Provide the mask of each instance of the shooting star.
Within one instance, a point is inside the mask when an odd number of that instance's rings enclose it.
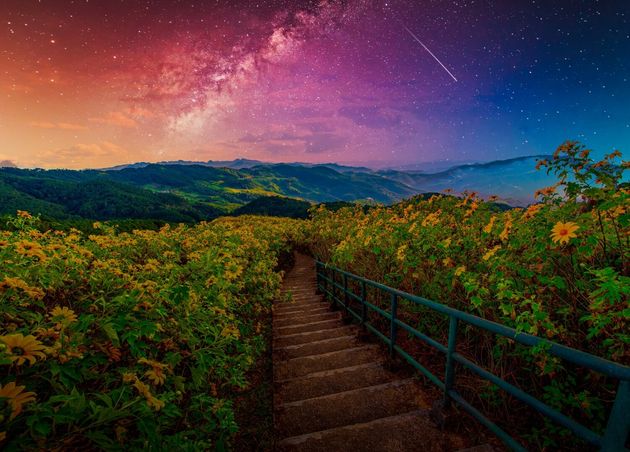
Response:
[[[459,81],[457,79],[449,70],[431,51],[412,31],[403,24],[404,29],[430,54],[441,66],[450,76],[455,82]]]

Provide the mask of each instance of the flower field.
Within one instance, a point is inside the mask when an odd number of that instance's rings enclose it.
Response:
[[[279,257],[297,245],[322,260],[366,277],[524,331],[625,364],[630,364],[630,215],[628,210],[630,194],[624,173],[628,166],[617,151],[595,162],[587,149],[568,141],[539,166],[558,177],[558,184],[538,191],[539,203],[516,210],[468,193],[458,197],[448,193],[419,196],[390,207],[312,208],[310,221],[248,216],[225,218],[192,226],[166,226],[158,230],[118,231],[113,225],[96,223],[88,231],[43,229],[38,219],[23,211],[11,218],[8,231],[0,231],[0,447],[8,449],[122,449],[193,450],[233,448],[239,426],[239,395],[253,388],[251,373],[269,348],[271,301],[277,296],[281,278]],[[460,331],[460,351],[484,367],[595,430],[603,429],[616,383],[552,358],[540,347],[531,349],[464,327]],[[500,420],[533,449],[560,449],[567,433],[548,423],[544,429],[532,427],[548,421],[516,406],[492,385],[458,371],[457,388],[492,417]],[[446,318],[401,300],[399,316],[415,328],[444,343],[447,330]],[[442,357],[401,334],[398,341],[438,375],[445,366]],[[369,299],[386,310],[387,299]]]
[[[39,232],[33,227],[37,220],[24,211],[12,220],[12,232],[0,232],[0,446],[8,450],[78,448],[180,450],[220,449],[228,447],[238,427],[235,419],[234,398],[249,386],[247,374],[267,346],[265,337],[272,299],[276,296],[281,278],[277,268],[279,254],[290,249],[299,229],[297,221],[254,217],[227,218],[193,226],[165,227],[160,230],[117,233],[112,226],[95,224],[98,234],[86,235],[76,230]]]
[[[348,271],[530,333],[625,364],[630,364],[630,280],[629,189],[621,184],[627,163],[621,162],[618,151],[597,162],[590,159],[589,152],[575,143],[564,143],[551,160],[539,162],[541,167],[558,176],[558,184],[538,192],[540,202],[525,209],[502,209],[497,204],[480,200],[472,192],[462,197],[438,194],[416,198],[392,207],[346,208],[334,213],[322,208],[316,210],[305,234],[314,255]],[[537,395],[551,405],[598,429],[605,423],[605,408],[614,396],[614,384],[600,380],[596,374],[576,370],[536,349],[530,350],[473,330],[463,330],[462,350],[497,375]],[[525,414],[512,411],[503,394],[484,382],[464,377],[458,381],[464,388],[470,384],[470,397],[498,417],[509,420],[508,425],[517,425]],[[413,305],[406,304],[400,309],[408,323],[445,344],[448,326],[444,317]],[[550,438],[535,431],[521,431],[533,449],[559,445]],[[428,350],[417,349],[423,363],[433,360],[438,376],[443,373],[443,363]],[[388,308],[388,300],[382,300],[382,308]]]

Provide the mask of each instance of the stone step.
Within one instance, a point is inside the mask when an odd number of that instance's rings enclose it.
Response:
[[[326,312],[330,312],[328,305],[324,306],[319,306],[311,308],[296,310],[282,312],[281,310],[280,312],[273,310],[274,317],[273,315],[274,319],[279,319],[292,317],[298,315],[306,315],[322,313]]]
[[[289,379],[304,376],[310,373],[368,363],[380,361],[378,346],[362,346],[353,348],[321,354],[295,358],[284,361],[278,361],[274,367],[275,381],[280,382]]]
[[[361,387],[377,385],[395,380],[396,376],[384,368],[380,362],[341,368],[309,374],[307,376],[285,381],[276,385],[276,404],[291,402],[356,389]]]
[[[325,313],[309,314],[305,315],[301,313],[287,317],[278,319],[279,318],[274,318],[273,322],[273,326],[277,328],[279,327],[294,326],[311,323],[319,321],[337,319],[341,319],[340,313],[336,312],[323,312]]]
[[[286,303],[281,305],[277,305],[273,308],[274,313],[289,313],[302,310],[309,309],[317,308],[330,307],[330,304],[318,300],[316,301],[307,302],[299,303]]]
[[[381,418],[420,409],[429,409],[428,405],[424,400],[413,379],[405,379],[347,391],[283,404],[278,406],[276,417],[281,437],[295,436],[352,424],[368,422]]]
[[[330,320],[326,320],[309,323],[304,324],[296,326],[289,326],[274,328],[274,333],[276,337],[279,337],[299,333],[312,331],[316,331],[326,329],[331,329],[339,327],[343,325],[341,321],[337,319],[332,319]]]
[[[274,337],[274,346],[279,347],[283,347],[311,342],[319,340],[347,335],[356,333],[357,327],[353,325],[345,325],[340,327],[323,329],[315,331],[309,331],[301,333],[297,333],[288,335],[278,336]]]
[[[289,304],[312,303],[313,302],[323,302],[324,300],[322,296],[318,295],[310,295],[306,296],[301,296],[297,297],[295,296],[291,297],[290,301],[286,302]]]
[[[274,359],[279,360],[287,360],[295,358],[332,352],[350,348],[355,348],[359,345],[358,341],[354,335],[346,335],[348,336],[333,337],[307,343],[274,348]]]
[[[459,438],[444,434],[429,420],[426,410],[417,410],[381,418],[369,421],[286,438],[280,441],[277,445],[278,452],[340,452],[344,451],[361,452],[436,452],[453,451],[463,447],[464,442]]]
[[[275,307],[276,309],[287,308],[292,307],[296,305],[308,304],[319,303],[324,303],[323,297],[317,296],[312,296],[310,297],[305,297],[299,300],[293,299],[289,301],[283,301],[276,303]]]
[[[323,295],[315,293],[315,290],[310,290],[304,293],[286,292],[282,296],[291,301],[310,300],[318,299],[319,300],[323,299]]]
[[[289,316],[302,314],[307,313],[310,311],[321,310],[325,312],[331,312],[331,310],[321,303],[313,303],[308,306],[304,306],[288,308],[284,308],[281,310],[273,310],[274,317],[281,316]]]

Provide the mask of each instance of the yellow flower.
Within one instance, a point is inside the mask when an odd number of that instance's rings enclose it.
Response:
[[[130,383],[136,380],[137,380],[137,376],[135,374],[128,372],[124,372],[122,375],[123,382],[128,383]]]
[[[25,218],[29,219],[33,217],[32,216],[28,211],[17,210],[17,216],[23,218]]]
[[[439,218],[443,210],[439,209],[438,210],[428,215],[423,219],[422,224],[423,227],[430,226],[434,226],[438,224],[439,222]]]
[[[29,361],[31,365],[37,361],[37,358],[44,359],[46,358],[44,351],[47,348],[33,336],[29,335],[25,337],[21,334],[11,334],[13,335],[0,336],[0,341],[6,345],[10,360],[18,365],[22,365],[25,361]]]
[[[537,212],[541,209],[543,205],[541,204],[533,204],[528,207],[524,214],[524,218],[526,219],[530,219],[534,217]]]
[[[503,241],[507,240],[510,230],[512,226],[512,219],[510,215],[508,214],[505,225],[503,230],[499,236],[499,238]]]
[[[48,258],[38,243],[26,240],[21,241],[16,243],[15,248],[17,253],[23,256],[30,257],[37,257],[40,261],[44,261]]]
[[[490,219],[489,223],[483,228],[483,232],[488,233],[490,233],[492,230],[494,223],[496,219],[496,216],[493,215]]]
[[[145,397],[150,408],[152,408],[158,411],[165,406],[164,402],[158,399],[150,392],[150,388],[140,380],[136,378],[136,379],[133,385],[138,391],[142,395]]]
[[[5,279],[0,282],[0,292],[5,291],[9,289],[20,289],[30,297],[34,299],[42,299],[45,294],[41,289],[37,288],[30,287],[26,282],[19,278],[5,277]]]
[[[240,333],[239,329],[232,325],[227,325],[222,329],[221,334],[221,336],[226,337],[232,337],[236,339],[240,338]]]
[[[500,245],[496,245],[490,250],[484,254],[483,259],[485,261],[486,261],[493,257],[500,248],[501,248]]]
[[[56,306],[51,312],[50,316],[52,319],[61,320],[64,324],[69,324],[77,321],[77,317],[74,311],[66,307],[62,307]]]
[[[5,440],[7,435],[5,430],[5,432],[0,432],[0,442],[4,441]]]
[[[151,366],[151,369],[145,372],[145,376],[152,381],[155,386],[160,385],[164,383],[166,379],[166,375],[164,370],[169,368],[169,365],[161,363],[157,361],[151,360],[145,358],[141,358],[137,361],[141,364],[145,364]]]
[[[473,201],[469,209],[470,210],[467,210],[465,214],[465,218],[467,218],[469,217],[478,209],[479,205],[477,201]]]
[[[401,245],[397,250],[396,255],[396,259],[401,262],[405,260],[406,256],[407,245]]]
[[[559,222],[552,228],[551,238],[554,243],[559,243],[564,244],[568,243],[571,238],[577,237],[576,231],[580,228],[578,225],[572,222]]]
[[[460,266],[456,269],[455,274],[455,276],[459,276],[466,271],[466,266]]]
[[[10,382],[3,386],[0,384],[0,400],[5,399],[10,406],[12,411],[10,417],[11,420],[21,413],[24,405],[27,403],[35,401],[35,392],[23,392],[26,386],[16,386],[15,382]]]

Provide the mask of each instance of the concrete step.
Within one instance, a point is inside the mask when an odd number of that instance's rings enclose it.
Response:
[[[325,312],[323,313],[309,314],[305,315],[302,313],[296,314],[283,318],[274,318],[273,323],[274,328],[292,326],[297,326],[324,320],[341,319],[340,313],[336,312]]]
[[[330,304],[325,302],[317,301],[304,303],[296,304],[284,304],[280,306],[276,305],[273,310],[274,313],[279,314],[287,314],[300,311],[318,308],[330,308]]]
[[[295,436],[352,424],[368,422],[381,418],[420,409],[429,409],[428,405],[424,400],[413,379],[406,379],[347,391],[283,404],[278,406],[276,417],[281,437]]]
[[[281,301],[280,304],[285,305],[289,305],[302,303],[315,302],[321,302],[323,299],[323,297],[319,295],[315,295],[301,296],[297,297],[294,295],[290,298],[281,298],[281,300],[287,300],[285,301]]]
[[[343,323],[338,319],[333,319],[329,320],[325,320],[303,324],[295,326],[290,326],[280,327],[274,328],[274,333],[276,337],[278,337],[300,333],[312,331],[316,331],[326,329],[331,329],[343,326]]]
[[[323,302],[324,300],[322,296],[316,295],[308,295],[310,296],[297,297],[293,297],[286,303],[291,304],[311,303],[316,302]]]
[[[282,361],[300,357],[327,353],[341,350],[349,348],[355,348],[360,345],[354,335],[344,336],[329,338],[307,343],[274,348],[274,359]]]
[[[369,421],[286,438],[280,441],[277,445],[278,452],[347,452],[436,452],[453,451],[463,447],[464,442],[460,439],[444,433],[435,427],[424,410],[417,410],[378,419]]]
[[[283,347],[311,342],[319,340],[347,335],[356,333],[357,327],[353,325],[345,325],[335,328],[328,328],[315,331],[309,331],[301,333],[296,333],[288,335],[278,336],[274,337],[274,347]]]
[[[314,286],[310,287],[302,287],[298,289],[291,289],[283,288],[282,291],[285,294],[289,294],[294,297],[302,296],[303,297],[308,296],[312,296],[317,295],[316,292],[316,288],[317,287]]]
[[[309,304],[318,303],[323,303],[323,297],[317,296],[313,296],[309,297],[306,297],[299,299],[292,298],[291,300],[278,302],[275,306],[276,309],[286,308],[293,307],[297,305]]]
[[[296,315],[304,315],[317,314],[321,313],[330,312],[329,305],[325,304],[327,305],[322,306],[292,311],[284,312],[273,311],[274,319],[290,318]]]
[[[383,368],[382,364],[377,362],[312,373],[306,376],[276,384],[276,405],[346,391],[362,387],[378,385],[392,381],[396,379],[395,375]]]
[[[309,305],[287,308],[283,308],[280,310],[273,310],[274,317],[283,316],[290,316],[298,314],[310,313],[310,311],[321,310],[325,312],[331,312],[329,305],[322,303],[313,303]]]
[[[284,361],[277,361],[274,370],[274,380],[278,382],[289,379],[304,376],[310,373],[368,363],[380,361],[379,350],[378,346],[362,346],[353,348],[321,354],[295,358]]]

